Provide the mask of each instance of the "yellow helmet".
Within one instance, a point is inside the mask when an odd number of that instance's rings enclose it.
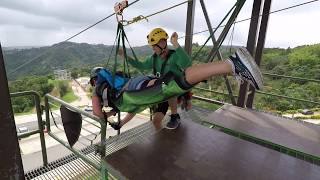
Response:
[[[156,44],[162,39],[167,39],[169,38],[167,33],[166,32],[166,31],[161,28],[156,28],[154,29],[149,33],[147,37],[148,40],[148,44],[151,46]]]

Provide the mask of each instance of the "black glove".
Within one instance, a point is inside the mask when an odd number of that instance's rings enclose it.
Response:
[[[119,120],[118,122],[110,123],[109,123],[111,127],[115,130],[119,130],[121,127],[120,123],[121,123]]]

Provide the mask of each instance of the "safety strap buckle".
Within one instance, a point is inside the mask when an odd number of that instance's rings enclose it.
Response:
[[[118,22],[121,23],[123,22],[123,14],[122,16],[123,11],[127,6],[128,8],[128,1],[126,0],[124,0],[115,4],[114,9],[116,16]]]
[[[161,76],[160,72],[156,72],[155,76],[158,78],[162,77]]]

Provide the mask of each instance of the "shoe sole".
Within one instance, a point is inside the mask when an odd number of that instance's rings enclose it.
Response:
[[[255,62],[255,61],[251,55],[248,51],[247,49],[242,47],[237,50],[237,55],[238,55],[240,60],[247,68],[252,75],[257,84],[258,88],[258,90],[262,90],[263,88],[263,77],[261,72],[259,68]]]
[[[181,122],[179,122],[178,126],[174,128],[173,128],[166,126],[164,127],[167,129],[171,130],[176,129],[180,126]]]

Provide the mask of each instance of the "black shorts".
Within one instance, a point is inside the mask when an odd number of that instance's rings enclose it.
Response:
[[[160,112],[164,114],[165,115],[167,113],[169,105],[168,101],[164,102],[158,104],[153,107],[153,112],[155,113]]]

